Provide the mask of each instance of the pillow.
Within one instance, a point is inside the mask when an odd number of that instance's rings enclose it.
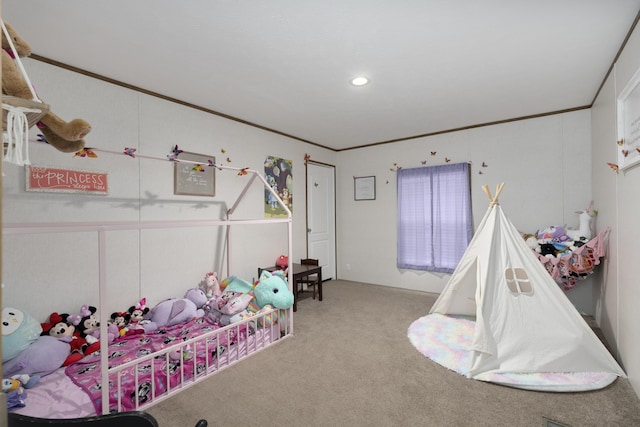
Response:
[[[239,313],[246,309],[253,297],[253,295],[249,293],[244,293],[233,291],[224,291],[212,305],[213,309],[214,309],[222,314],[229,315],[234,315]]]
[[[33,317],[21,310],[11,307],[4,307],[2,310],[2,361],[5,362],[12,359],[34,342],[39,337],[42,332],[42,326]]]

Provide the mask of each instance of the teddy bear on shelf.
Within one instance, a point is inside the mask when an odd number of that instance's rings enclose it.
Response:
[[[33,95],[27,81],[21,72],[15,60],[11,45],[12,43],[19,58],[28,57],[32,51],[28,42],[21,38],[15,29],[4,21],[11,43],[3,33],[2,42],[2,94],[29,100],[33,100]],[[91,126],[86,120],[78,118],[69,122],[65,121],[50,111],[47,111],[37,124],[47,143],[62,152],[76,152],[82,150],[85,145],[84,137],[91,131]]]

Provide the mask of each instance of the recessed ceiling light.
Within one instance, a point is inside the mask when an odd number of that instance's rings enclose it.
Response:
[[[352,79],[351,82],[354,86],[362,86],[368,84],[369,80],[367,77],[361,76],[359,76]]]

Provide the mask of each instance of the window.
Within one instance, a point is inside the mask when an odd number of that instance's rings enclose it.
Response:
[[[521,268],[507,268],[505,271],[505,276],[506,284],[509,290],[513,295],[517,296],[521,294],[529,295],[533,295],[533,290],[532,285],[527,274],[525,270]]]
[[[469,166],[467,162],[457,164],[397,170],[398,212],[398,233],[397,264],[398,268],[450,273],[454,270],[468,246],[473,233],[471,204]]]

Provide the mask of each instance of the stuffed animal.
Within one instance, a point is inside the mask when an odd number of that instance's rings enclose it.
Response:
[[[19,309],[11,307],[6,307],[2,309],[2,362],[5,362],[15,357],[24,350],[40,336],[42,332],[42,328],[39,322],[33,317]]]
[[[205,276],[203,283],[204,289],[208,298],[215,298],[221,295],[221,291],[216,272],[208,272]]]
[[[84,119],[75,119],[70,122],[66,122],[49,110],[38,122],[38,126],[48,143],[61,152],[76,152],[82,149],[85,145],[83,138],[91,131],[91,125]],[[2,93],[14,97],[32,100],[33,96],[27,82],[13,58],[13,53],[7,38],[2,36]],[[19,57],[28,57],[31,53],[31,47],[8,23],[4,22],[14,47]]]
[[[586,240],[590,240],[593,234],[592,232],[593,226],[592,228],[593,220],[595,214],[593,210],[585,209],[587,210],[575,212],[579,214],[579,229],[567,229],[566,233],[569,238],[575,241],[585,238]]]
[[[10,378],[2,378],[2,392],[6,394],[7,408],[8,409],[27,406],[24,401],[26,397],[25,389],[32,388],[38,381],[40,376],[32,376],[24,374],[22,375],[15,375]]]
[[[42,336],[42,326],[27,313],[15,308],[7,307],[3,309],[2,343],[3,347],[3,356],[2,373],[4,378],[10,378],[16,375],[42,376],[48,374],[61,367],[70,353],[70,344],[48,335]],[[38,331],[38,336],[34,338],[35,331]],[[14,349],[21,349],[16,353]],[[8,326],[3,322],[8,321]],[[12,347],[4,347],[8,344]]]
[[[24,401],[26,398],[26,394],[24,390],[24,387],[19,380],[12,378],[3,378],[2,381],[2,392],[6,394],[7,409],[17,408],[26,406]]]
[[[128,325],[131,317],[130,313],[126,312],[113,312],[110,317],[110,325],[115,325],[118,331],[117,337],[121,337],[127,334],[128,330]]]
[[[535,250],[538,248],[539,244],[538,239],[532,234],[527,233],[523,233],[522,236],[525,241],[525,242],[530,249]]]
[[[9,378],[4,378],[2,381],[2,391],[6,393],[17,389],[20,387],[27,388],[25,389],[31,388],[37,384],[40,378],[40,375],[34,375],[21,374],[17,375],[14,375]]]
[[[283,310],[292,306],[294,301],[294,295],[289,289],[283,275],[280,271],[272,273],[266,270],[262,272],[259,280],[253,285],[247,282],[232,276],[224,281],[224,292],[233,291],[251,295],[252,298],[247,307],[248,316],[258,315],[267,310],[274,308],[281,309],[281,310],[276,318],[269,318],[261,317],[258,322],[261,326],[270,327],[273,322],[279,322],[284,316]],[[280,322],[282,330],[285,327],[284,322]],[[241,313],[241,318],[247,317],[245,313]]]
[[[260,308],[270,305],[276,308],[282,309],[286,309],[292,306],[294,301],[293,293],[289,290],[286,282],[280,274],[273,274],[268,271],[264,270],[261,275],[259,280],[253,285],[243,280],[231,276],[227,282],[225,287],[225,291],[234,291],[244,293],[252,292],[255,298],[255,301]]]
[[[254,297],[252,293],[244,293],[226,289],[219,297],[211,299],[207,302],[207,306],[210,310],[207,318],[213,323],[225,326],[234,323],[243,319],[248,313],[246,309]]]
[[[49,317],[49,322],[41,324],[43,330],[42,335],[48,335],[58,339],[69,343],[70,347],[70,353],[62,365],[67,366],[76,362],[83,358],[85,351],[88,346],[86,339],[81,336],[79,331],[76,331],[76,327],[69,318],[69,314],[65,313],[61,314],[54,312]]]
[[[254,287],[253,293],[254,293],[258,306],[262,308],[269,305],[279,309],[286,309],[292,306],[294,302],[294,295],[288,288],[288,286],[283,274],[278,272],[271,273],[267,271],[263,271],[258,283]]]
[[[193,351],[190,345],[182,346],[168,353],[171,360],[176,361],[183,361],[181,360],[187,361],[193,358]]]
[[[143,328],[144,317],[150,310],[146,305],[146,298],[142,298],[136,305],[132,306],[128,309],[130,315],[129,326],[129,334],[135,334],[144,333],[144,326]]]
[[[551,226],[541,230],[536,231],[536,239],[555,239],[560,238],[565,235],[565,228],[562,226]]]
[[[88,355],[100,349],[100,322],[96,314],[97,309],[92,306],[83,305],[80,312],[81,318],[77,327],[80,334],[87,341],[88,346],[84,354]],[[119,333],[117,326],[109,323],[107,331],[107,343],[109,344],[113,342]]]
[[[202,307],[206,304],[208,300],[204,291],[198,287],[187,290],[184,298],[180,299],[171,298],[160,302],[143,317],[150,322],[143,324],[145,332],[151,332],[156,330],[161,327],[167,327],[186,322],[195,318],[202,318],[205,313]]]

